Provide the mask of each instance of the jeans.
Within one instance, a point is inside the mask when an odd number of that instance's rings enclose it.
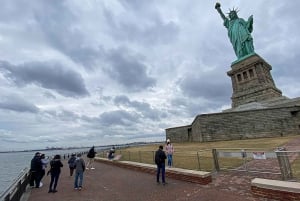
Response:
[[[173,162],[172,161],[172,155],[170,153],[168,156],[167,154],[168,166],[171,167]]]
[[[162,174],[162,182],[165,183],[165,164],[164,163],[162,164],[157,164],[157,176],[156,174],[157,178],[157,182],[159,182],[160,170]]]
[[[83,171],[79,171],[81,172],[75,172],[75,177],[74,188],[82,187],[83,179]],[[79,180],[79,184],[78,182]]]
[[[32,187],[36,186],[34,187],[39,188],[40,183],[41,179],[41,173],[38,171],[33,171],[31,172],[30,181],[30,186]]]
[[[56,190],[57,185],[60,174],[59,172],[51,172],[51,178],[49,190]]]

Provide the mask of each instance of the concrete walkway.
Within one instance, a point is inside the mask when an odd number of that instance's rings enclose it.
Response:
[[[164,200],[181,201],[187,200],[194,201],[234,201],[257,200],[267,200],[257,198],[247,195],[243,196],[229,187],[228,185],[226,190],[219,190],[219,188],[212,185],[207,186],[169,179],[167,180],[168,184],[164,186],[156,184],[155,175],[144,173],[134,171],[100,163],[95,163],[95,170],[88,170],[85,172],[83,189],[79,191],[73,188],[74,177],[70,177],[68,174],[68,168],[64,167],[58,184],[57,193],[48,193],[49,182],[50,178],[46,176],[43,180],[44,186],[38,189],[32,189],[28,201],[112,201],[166,201]]]
[[[57,190],[57,193],[48,193],[49,183],[50,178],[47,176],[43,179],[44,187],[37,189],[31,189],[28,201],[117,201],[204,201],[273,201],[275,200],[256,197],[251,194],[250,183],[253,178],[258,177],[262,178],[277,177],[279,175],[253,175],[242,172],[223,172],[213,175],[213,182],[207,185],[202,185],[166,178],[168,184],[164,186],[162,185],[157,185],[155,175],[149,174],[105,164],[97,162],[95,164],[95,170],[87,170],[84,175],[84,182],[83,189],[79,191],[73,188],[74,177],[69,177],[69,170],[64,160],[65,167],[63,167]],[[300,137],[287,144],[288,150],[300,149]]]

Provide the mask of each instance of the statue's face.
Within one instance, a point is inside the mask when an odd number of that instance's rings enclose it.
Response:
[[[234,19],[238,18],[236,11],[230,11],[229,16],[230,19]]]

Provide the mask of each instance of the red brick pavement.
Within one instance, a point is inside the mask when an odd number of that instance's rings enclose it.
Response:
[[[201,185],[167,178],[168,185],[157,185],[155,181],[155,175],[134,171],[100,163],[95,163],[95,170],[87,170],[84,175],[84,183],[82,191],[74,190],[73,186],[74,178],[69,176],[69,170],[67,166],[64,167],[58,184],[57,193],[48,193],[49,181],[49,176],[43,179],[44,187],[37,189],[31,189],[31,193],[28,201],[164,201],[168,200],[177,201],[262,201],[274,201],[270,199],[256,197],[251,194],[250,183],[252,179],[256,177],[265,178],[279,177],[275,175],[262,175],[248,174],[244,172],[222,172],[214,175],[212,184],[206,185]],[[295,149],[300,146],[300,137],[287,144],[288,149]]]

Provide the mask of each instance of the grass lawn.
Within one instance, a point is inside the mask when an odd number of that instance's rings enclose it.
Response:
[[[267,138],[241,140],[210,142],[201,143],[199,142],[195,142],[173,143],[174,148],[175,152],[173,156],[174,167],[197,170],[212,171],[214,167],[213,164],[212,149],[215,148],[219,150],[233,151],[240,152],[241,149],[252,149],[266,151],[272,151],[279,147],[283,146],[289,141],[300,136],[291,136],[287,137]],[[143,163],[154,164],[153,160],[155,152],[160,144],[151,144],[147,145],[121,149],[117,149],[116,153],[122,155],[122,160],[126,160],[139,162]],[[241,157],[223,158],[219,157],[219,162],[222,167],[237,167],[243,164],[243,160]],[[298,163],[294,165],[298,168]]]

